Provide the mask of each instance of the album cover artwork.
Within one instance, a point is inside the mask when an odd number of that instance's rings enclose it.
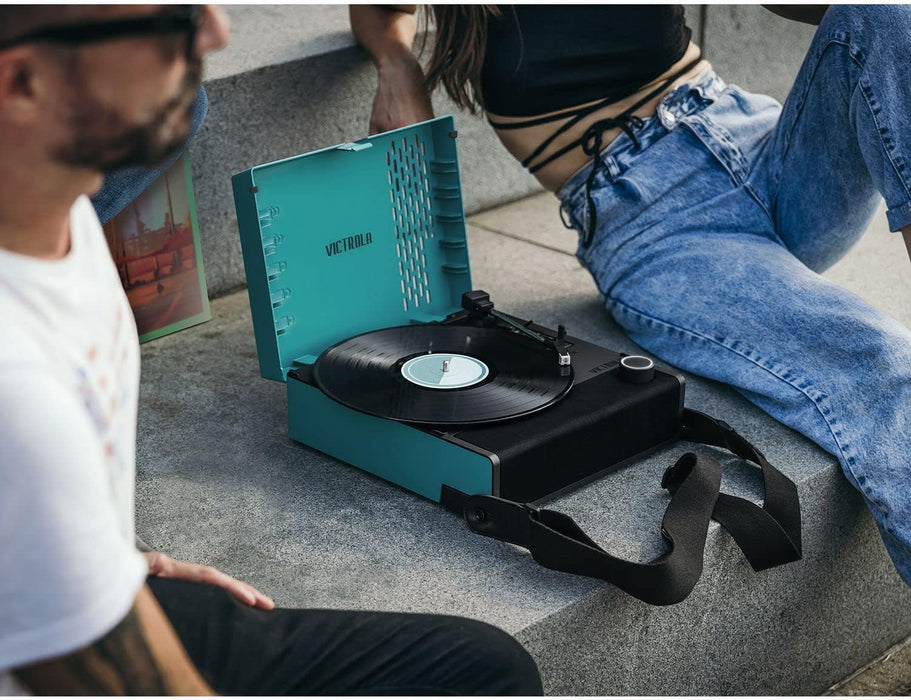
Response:
[[[120,213],[103,228],[108,244],[135,317],[141,343],[211,319],[205,280],[189,157],[185,154]]]

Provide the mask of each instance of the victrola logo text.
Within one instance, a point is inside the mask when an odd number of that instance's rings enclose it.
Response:
[[[325,246],[327,256],[337,255],[371,244],[373,241],[372,232],[368,232],[355,234],[335,241]]]

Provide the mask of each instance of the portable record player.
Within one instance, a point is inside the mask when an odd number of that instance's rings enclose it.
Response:
[[[684,407],[684,378],[640,356],[626,356],[571,335],[502,313],[486,293],[472,288],[453,119],[447,116],[349,143],[254,167],[232,178],[261,375],[287,384],[289,436],[293,439],[463,513],[474,532],[526,546],[542,566],[605,579],[647,602],[666,604],[683,600],[699,579],[708,520],[715,518],[730,531],[756,570],[800,558],[800,518],[795,486],[727,424]],[[763,507],[719,493],[721,468],[717,461],[688,453],[666,472],[662,485],[672,494],[661,528],[671,550],[653,563],[633,563],[613,557],[597,546],[570,519],[535,504],[679,438],[724,447],[761,467],[767,489]]]
[[[568,335],[502,314],[484,293],[465,294],[472,290],[453,118],[444,117],[367,139],[260,166],[234,176],[233,183],[261,374],[287,384],[290,437],[434,500],[442,501],[444,486],[466,494],[487,494],[526,501],[541,499],[677,437],[685,383],[679,374],[655,368],[650,360],[631,358],[621,366],[622,355]]]

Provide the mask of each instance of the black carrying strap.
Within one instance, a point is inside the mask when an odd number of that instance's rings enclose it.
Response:
[[[744,499],[720,493],[712,516],[729,532],[741,548],[754,570],[758,571],[800,559],[802,550],[799,500],[795,484],[769,463],[762,453],[726,423],[697,411],[684,409],[681,424],[681,439],[726,449],[743,459],[757,463],[761,468],[765,486],[765,493],[762,507]],[[667,487],[673,495],[674,485],[672,481]]]
[[[761,453],[727,424],[695,411],[684,408],[680,438],[725,448],[761,467],[766,487],[763,507],[746,500],[720,493],[721,466],[715,459],[690,453],[684,455],[663,475],[662,486],[670,491],[671,498],[662,521],[662,535],[668,544],[668,552],[650,562],[643,563],[631,562],[609,554],[588,537],[570,517],[557,512],[486,495],[468,496],[464,503],[463,513],[470,526],[477,533],[526,547],[538,563],[548,568],[609,581],[631,595],[653,605],[667,605],[682,601],[689,595],[702,574],[704,546],[710,519],[714,518],[727,529],[744,552],[755,571],[801,559],[799,502],[795,485],[770,464]]]

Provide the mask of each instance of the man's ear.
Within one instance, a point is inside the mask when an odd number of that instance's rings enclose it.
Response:
[[[39,115],[41,88],[40,71],[33,49],[24,46],[0,51],[0,111],[6,119],[19,122],[31,121]]]

